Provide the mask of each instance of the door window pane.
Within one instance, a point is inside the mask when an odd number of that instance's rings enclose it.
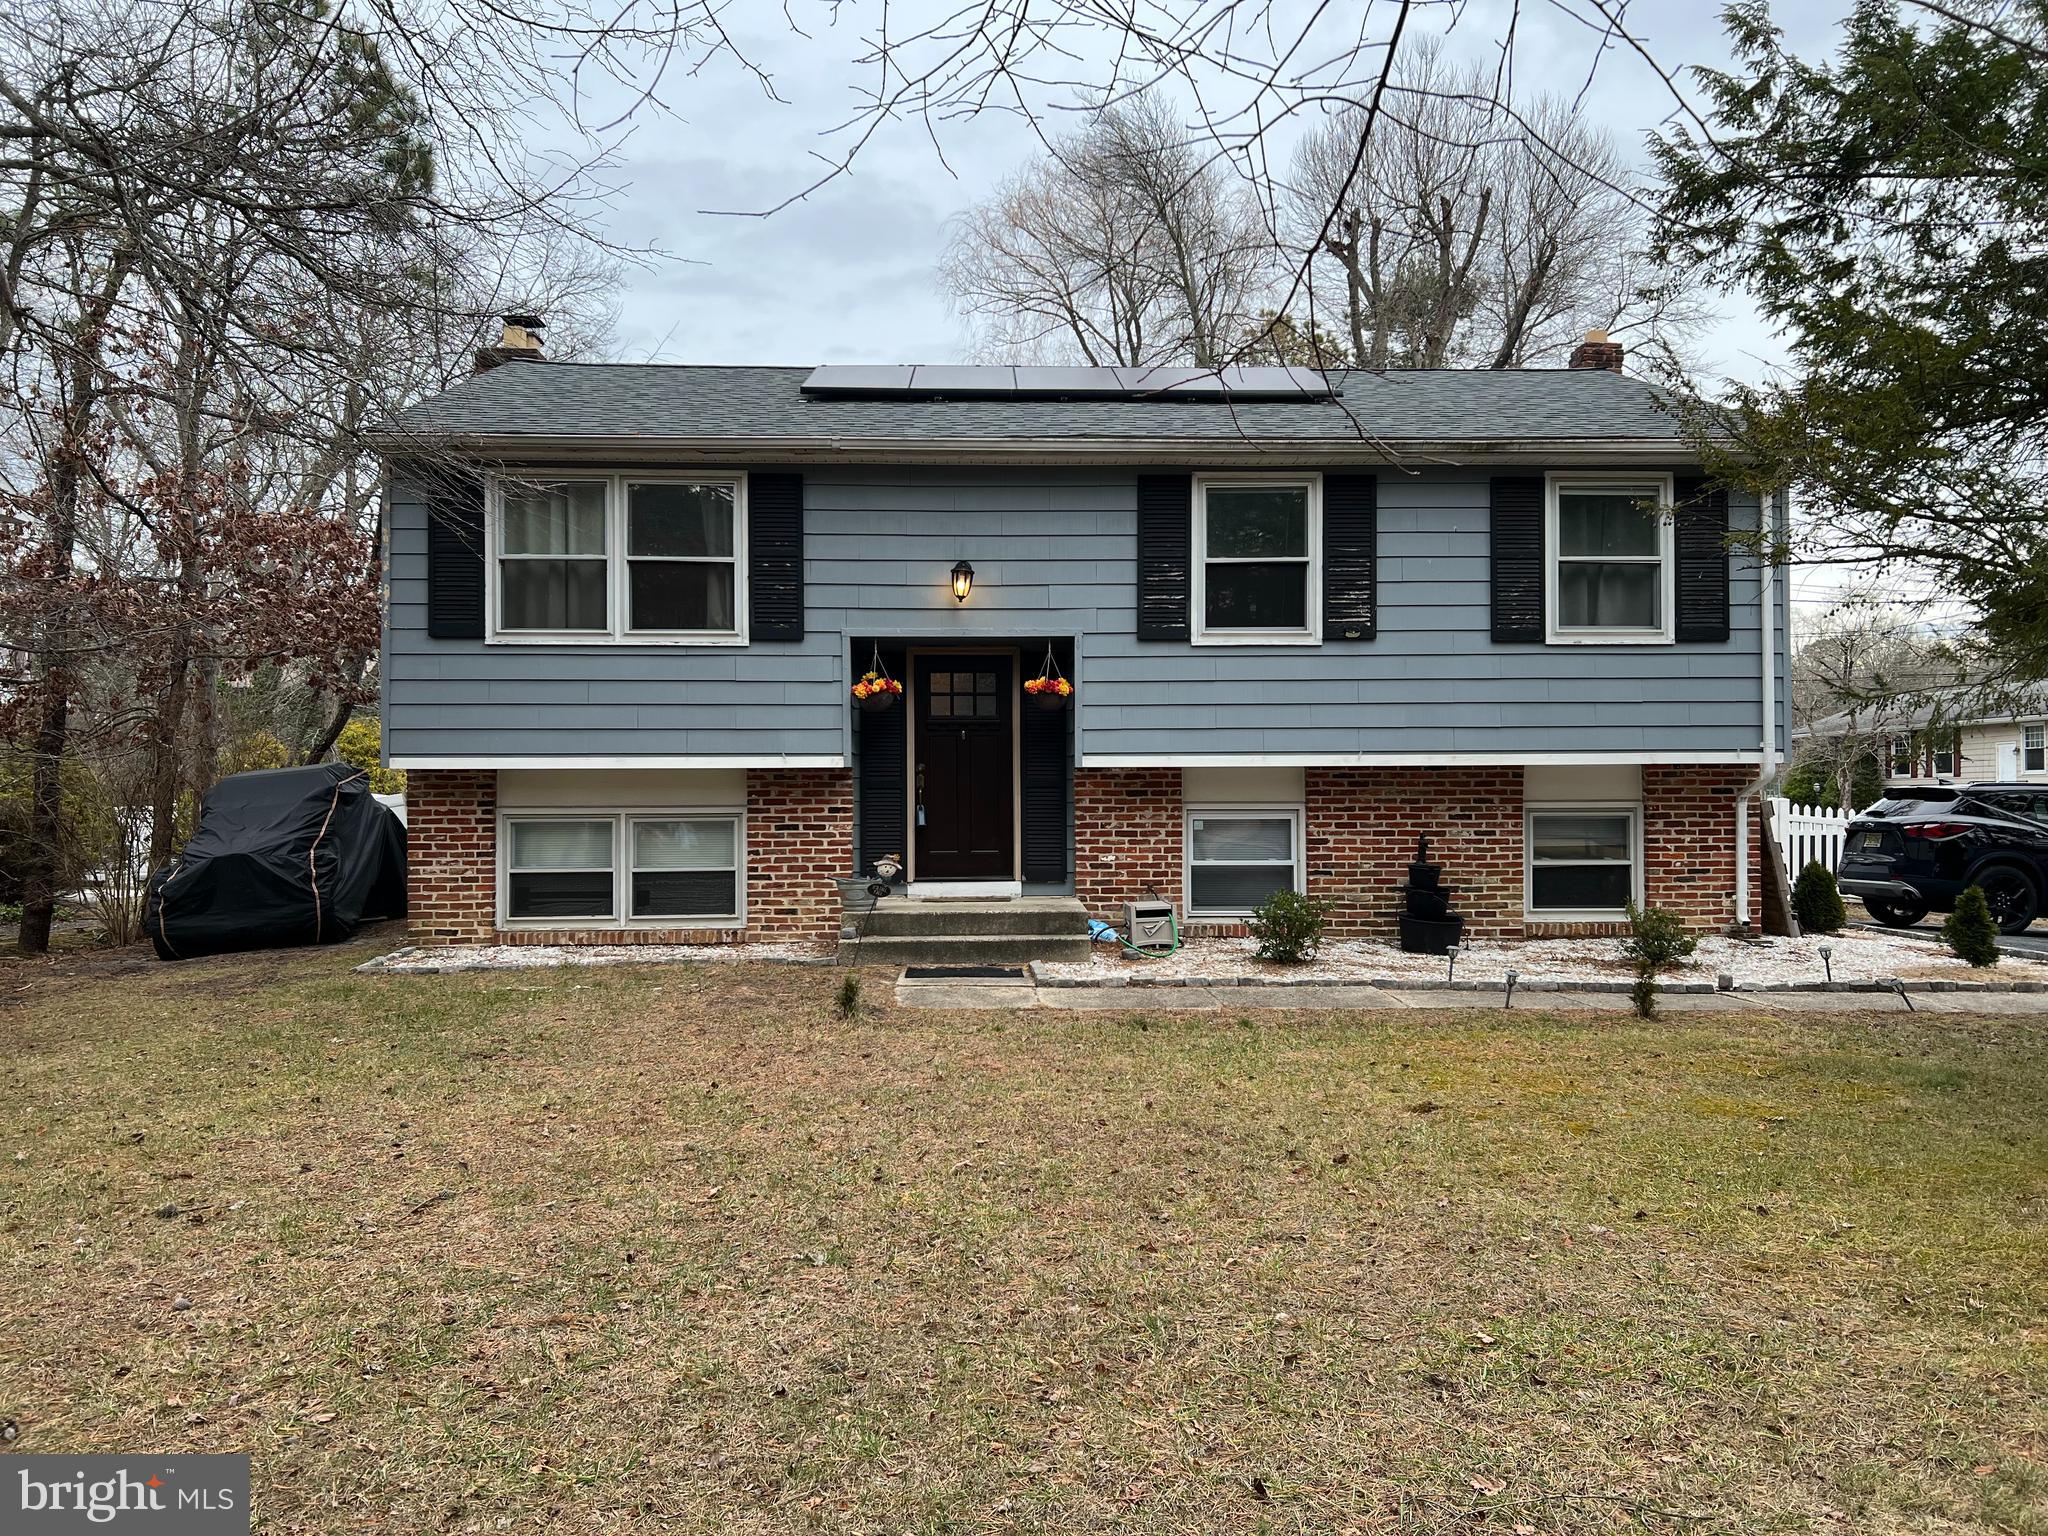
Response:
[[[1307,558],[1307,490],[1302,487],[1214,487],[1206,490],[1207,552],[1211,558],[1269,559],[1283,557]]]
[[[1662,564],[1611,564],[1581,561],[1563,561],[1558,568],[1559,625],[1566,628],[1609,628],[1654,629],[1661,625]]]
[[[732,485],[714,484],[642,483],[628,486],[628,554],[632,556],[703,557],[731,557],[734,553],[735,491]]]
[[[688,561],[636,560],[629,562],[629,628],[640,631],[697,631],[730,632],[735,629],[735,576],[732,564]]]
[[[502,497],[500,553],[511,555],[578,555],[601,556],[605,553],[605,485],[601,482],[569,482],[540,486],[505,485]]]
[[[1659,492],[1652,486],[1593,491],[1561,489],[1558,494],[1558,553],[1562,556],[1657,556],[1660,552],[1660,532],[1656,510]]]
[[[1298,630],[1307,628],[1308,566],[1304,563],[1241,563],[1219,562],[1205,565],[1205,626],[1213,629]]]
[[[499,564],[501,581],[499,628],[510,630],[605,630],[608,626],[606,592],[606,562],[594,559],[503,559]]]

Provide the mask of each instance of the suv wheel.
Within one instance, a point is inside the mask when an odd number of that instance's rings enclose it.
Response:
[[[1924,903],[1910,902],[1895,902],[1866,898],[1864,904],[1870,915],[1886,927],[1903,928],[1914,926],[1927,915],[1928,909]]]
[[[2040,897],[2032,880],[2022,871],[2008,867],[1996,867],[1982,873],[1972,883],[1982,888],[1992,918],[2003,934],[2010,935],[2022,933],[2030,927],[2040,910]]]

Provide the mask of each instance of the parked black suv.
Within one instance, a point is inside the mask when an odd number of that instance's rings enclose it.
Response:
[[[1860,898],[1876,920],[1898,928],[1912,925],[1932,911],[1950,912],[1967,885],[1981,886],[1994,920],[2006,935],[2025,931],[2048,902],[2048,785],[1992,782],[1957,786],[1889,785],[1882,798],[1850,822],[1838,871],[1840,890]]]

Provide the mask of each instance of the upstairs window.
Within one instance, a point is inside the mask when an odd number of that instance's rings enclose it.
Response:
[[[494,481],[489,504],[493,528],[492,639],[510,642],[736,644],[745,642],[745,478],[617,475],[601,477],[506,477]]]
[[[1314,478],[1291,480],[1268,477],[1198,477],[1194,483],[1193,569],[1196,643],[1230,644],[1316,643],[1320,638],[1320,482]]]
[[[2024,727],[2023,742],[2023,770],[2030,772],[2038,772],[2048,768],[2048,727],[2041,724],[2032,724]]]
[[[607,485],[605,481],[565,481],[546,484],[505,484],[499,505],[498,536],[498,628],[509,631],[608,632]]]
[[[1549,479],[1546,527],[1549,640],[1560,643],[1660,643],[1672,640],[1673,581],[1671,483],[1668,477],[1557,476]]]

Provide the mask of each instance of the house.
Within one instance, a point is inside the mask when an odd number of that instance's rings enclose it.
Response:
[[[1059,897],[1106,918],[1151,891],[1175,901],[1191,931],[1238,932],[1252,906],[1281,887],[1331,898],[1333,933],[1390,934],[1417,835],[1428,834],[1474,937],[1613,933],[1630,900],[1676,909],[1695,930],[1747,923],[1760,899],[1756,796],[1786,731],[1783,609],[1769,575],[1727,533],[1758,525],[1758,502],[1705,484],[1671,413],[1597,333],[1563,370],[1317,374],[1301,370],[581,365],[541,362],[529,328],[513,326],[482,372],[405,412],[387,433],[389,599],[382,668],[386,760],[409,773],[413,931],[423,942],[829,940],[842,921],[835,881],[900,855],[914,894]],[[872,669],[906,690],[870,710],[850,690]],[[1047,708],[1023,686],[1040,675],[1070,678],[1074,697]]]
[[[1881,736],[1886,750],[1882,771],[1893,777],[1963,782],[1974,780],[2048,781],[2048,695],[2024,692],[1993,705],[1982,688],[1945,686],[1855,712],[1839,712],[1793,728],[1794,747],[1834,757],[1862,745],[1866,755],[1876,752],[1873,738]]]

